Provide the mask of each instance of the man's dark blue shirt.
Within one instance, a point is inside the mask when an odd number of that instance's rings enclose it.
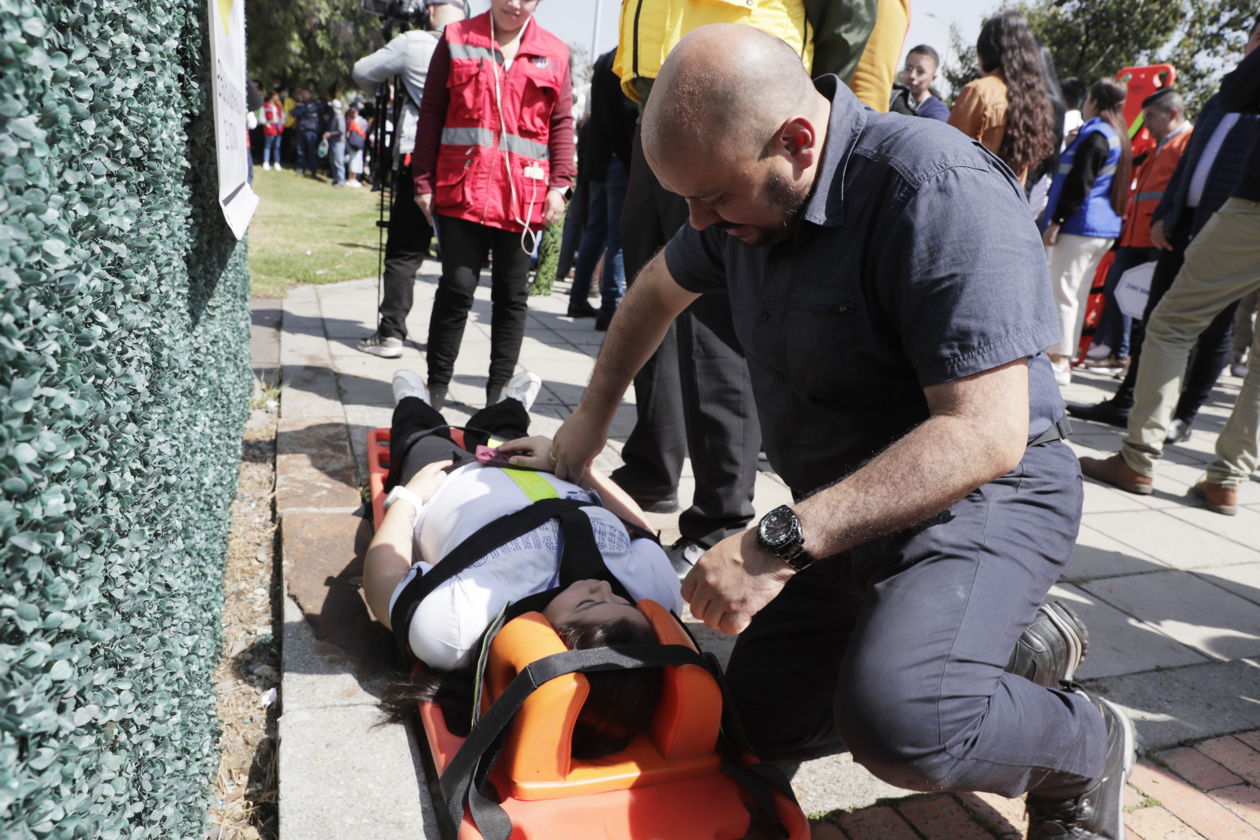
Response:
[[[675,281],[693,292],[728,291],[739,338],[747,355],[770,464],[798,495],[837,481],[929,417],[924,388],[982,372],[1023,357],[1029,357],[1030,441],[1051,427],[1065,409],[1044,348],[1061,337],[1044,251],[1020,184],[1000,160],[950,126],[935,121],[867,110],[835,76],[822,76],[814,85],[833,102],[823,156],[792,240],[779,246],[749,246],[714,226],[700,232],[686,224],[665,248],[666,265]]]

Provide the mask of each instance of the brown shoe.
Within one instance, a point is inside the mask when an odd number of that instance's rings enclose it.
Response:
[[[1080,458],[1081,471],[1086,475],[1134,494],[1150,496],[1153,492],[1153,479],[1131,469],[1118,453],[1106,459],[1100,459],[1084,456]]]
[[[1206,480],[1202,480],[1192,487],[1192,493],[1205,502],[1207,508],[1214,512],[1225,515],[1237,515],[1237,491],[1235,487],[1212,483]]]

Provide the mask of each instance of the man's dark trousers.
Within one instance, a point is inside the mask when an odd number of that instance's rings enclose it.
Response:
[[[680,515],[680,534],[707,547],[747,527],[754,513],[752,502],[761,437],[748,369],[734,329],[727,296],[708,293],[691,305],[670,327],[660,347],[634,379],[637,422],[622,451],[625,464],[613,476],[631,494],[641,498],[663,495],[677,487],[684,459],[690,453],[695,482],[694,504]],[[626,280],[631,281],[688,219],[686,200],[665,190],[646,163],[637,128],[627,193],[621,220],[622,245]]]
[[[316,175],[319,163],[318,150],[318,134],[314,131],[298,129],[298,167],[304,172],[308,171],[312,176]]]
[[[415,278],[430,247],[433,231],[413,197],[414,190],[409,170],[394,172],[392,200],[385,252],[382,300],[380,306],[380,318],[379,333],[381,337],[405,339],[407,335],[406,319],[412,307]]]
[[[1058,441],[1029,448],[1016,470],[983,486],[928,522],[817,563],[794,577],[738,638],[726,672],[735,704],[753,745],[764,758],[841,739],[857,761],[886,782],[910,789],[980,790],[1015,797],[1030,789],[1049,797],[1074,795],[1101,773],[1107,734],[1095,707],[1064,702],[1064,696],[1004,671],[1016,642],[1067,563],[1076,540],[1083,495],[1077,459],[1068,446]]]

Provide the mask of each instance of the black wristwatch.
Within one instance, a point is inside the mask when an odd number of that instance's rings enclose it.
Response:
[[[804,534],[799,519],[791,508],[785,505],[773,509],[760,520],[757,530],[757,542],[762,549],[783,560],[797,571],[802,571],[814,562],[815,558],[804,550]]]

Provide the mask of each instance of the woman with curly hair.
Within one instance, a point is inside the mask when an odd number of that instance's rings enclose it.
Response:
[[[1051,106],[1036,42],[1027,19],[1017,11],[1005,10],[986,20],[977,42],[977,52],[983,77],[964,86],[951,112],[949,123],[980,142],[1004,161],[1023,183],[1032,167],[1055,151],[1054,113]]]

